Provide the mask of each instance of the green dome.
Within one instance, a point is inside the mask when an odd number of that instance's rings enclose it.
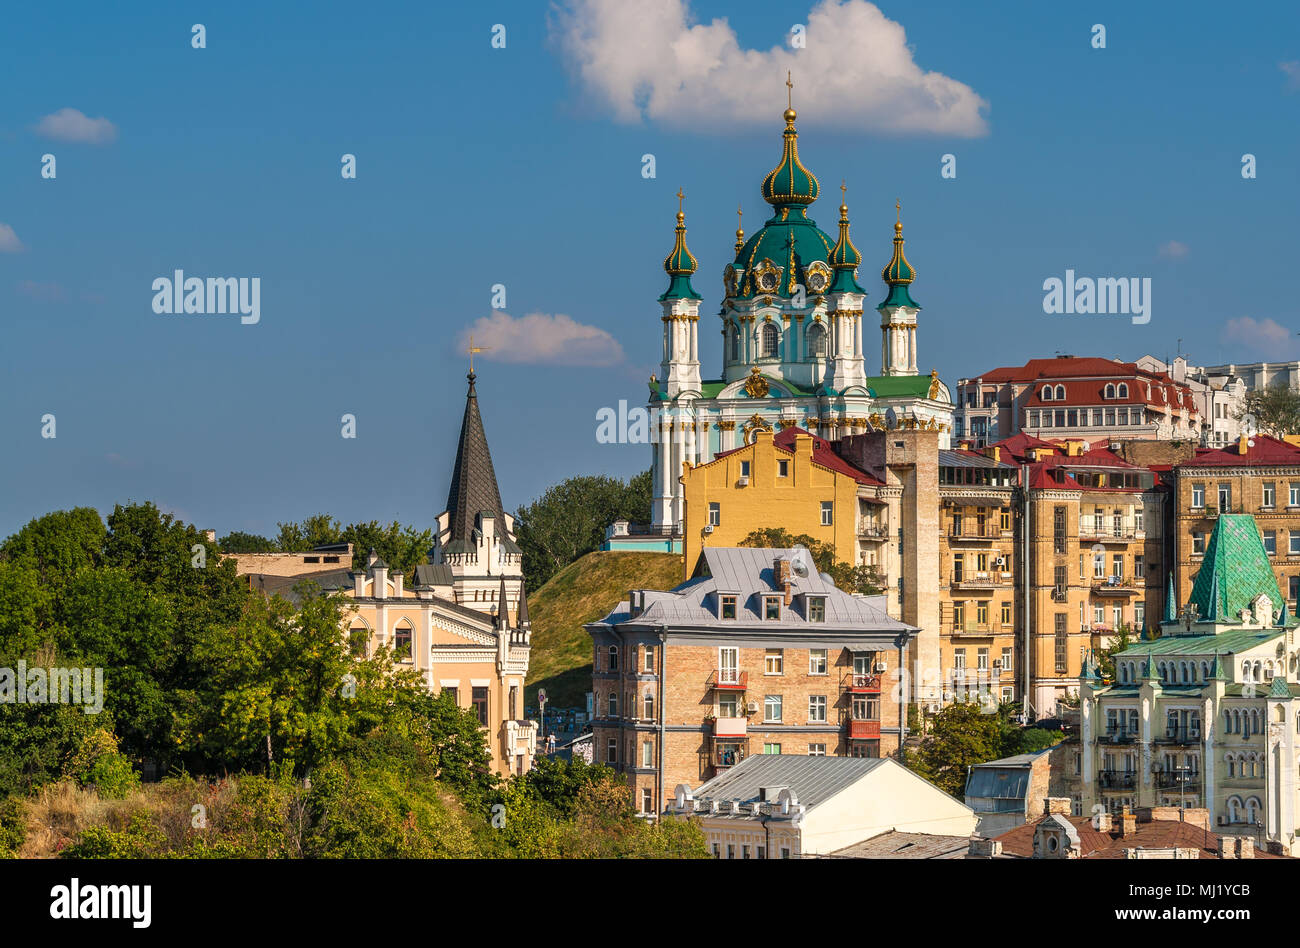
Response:
[[[807,286],[805,268],[816,261],[827,262],[834,243],[806,214],[803,206],[793,206],[782,210],[766,222],[762,228],[750,236],[737,255],[734,266],[746,272],[737,296],[750,297],[757,295],[792,296],[794,291],[791,282]],[[782,269],[781,279],[777,287],[769,290],[760,287],[753,269],[769,258],[774,265]]]
[[[781,162],[765,178],[762,185],[762,193],[764,200],[778,208],[787,205],[809,205],[817,199],[819,192],[819,184],[815,175],[801,164],[797,148],[797,132],[794,125],[796,114],[792,108],[785,112],[786,127],[783,134],[784,146]]]
[[[684,214],[680,209],[680,201],[681,195],[679,190],[679,208],[676,225],[674,247],[664,261],[664,269],[670,277],[669,288],[659,297],[660,301],[671,299],[702,299],[691,287],[690,276],[696,271],[698,263],[686,245],[685,236]]]

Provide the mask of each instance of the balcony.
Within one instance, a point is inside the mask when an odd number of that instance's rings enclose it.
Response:
[[[1093,540],[1103,543],[1122,543],[1138,539],[1136,528],[1129,526],[1122,526],[1117,528],[1113,526],[1105,527],[1088,526],[1081,523],[1078,534],[1080,540]]]
[[[993,525],[986,525],[982,528],[977,525],[965,525],[960,527],[950,526],[947,533],[950,542],[986,542],[1001,538],[1002,532],[999,526]]]
[[[1199,791],[1201,784],[1201,773],[1180,769],[1176,769],[1172,771],[1159,771],[1154,774],[1155,786],[1160,789],[1170,789],[1188,792]]]
[[[713,731],[714,737],[718,739],[727,738],[743,738],[747,736],[747,727],[748,721],[747,717],[739,716],[734,717],[718,716],[712,720]]]
[[[747,672],[730,669],[720,669],[711,672],[706,682],[706,687],[712,689],[736,691],[745,691],[747,683]]]
[[[1011,580],[1003,578],[1003,574],[999,572],[979,571],[964,571],[960,573],[955,572],[951,575],[950,586],[955,589],[976,590],[992,590],[996,587],[1008,585]]]
[[[1138,731],[1121,728],[1108,728],[1104,733],[1104,740],[1106,743],[1123,744],[1133,743],[1138,740]]]
[[[858,524],[857,535],[860,539],[883,540],[889,539],[889,530],[888,525],[882,525],[868,521],[863,521]]]
[[[941,623],[941,633],[956,637],[967,636],[985,637],[1001,633],[1003,629],[1002,623],[995,621],[978,622],[974,620],[964,620],[960,622],[953,622]]]
[[[1054,602],[1064,603],[1068,601],[1068,590],[1063,587],[1054,587],[1052,591],[1051,597]]]
[[[721,770],[734,766],[742,761],[749,754],[749,742],[747,738],[736,740],[715,740],[713,744],[705,758],[705,763],[717,770]]]
[[[1167,728],[1164,732],[1155,735],[1154,741],[1160,743],[1186,745],[1200,743],[1199,725],[1194,727],[1179,727]]]
[[[881,676],[877,674],[863,673],[847,671],[841,676],[841,690],[857,693],[879,693],[881,689]]]
[[[1131,771],[1109,770],[1100,770],[1098,774],[1098,787],[1103,790],[1134,790],[1137,783],[1137,774]]]
[[[1091,587],[1092,593],[1097,596],[1110,597],[1125,597],[1139,594],[1144,589],[1136,585],[1136,581],[1117,576],[1111,576],[1102,581],[1094,582]]]
[[[848,736],[849,740],[880,739],[880,720],[863,720],[849,719],[848,724]]]

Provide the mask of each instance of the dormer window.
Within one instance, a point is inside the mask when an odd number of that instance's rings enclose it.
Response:
[[[725,620],[732,620],[736,619],[737,613],[737,596],[733,594],[729,595],[721,595],[719,598],[719,618]]]
[[[781,616],[781,596],[763,596],[764,620],[780,620]]]
[[[1057,385],[1055,391],[1055,400],[1064,400],[1066,396],[1064,386],[1060,385]]]
[[[1118,398],[1128,398],[1128,387],[1126,383],[1120,383],[1118,387]]]
[[[1053,390],[1051,386],[1044,386],[1041,396],[1043,400],[1053,400]]]
[[[1107,383],[1104,390],[1104,397],[1107,399],[1111,399],[1115,397],[1115,386],[1111,383]]]
[[[814,622],[820,623],[825,621],[826,596],[808,596],[808,610],[807,621]]]

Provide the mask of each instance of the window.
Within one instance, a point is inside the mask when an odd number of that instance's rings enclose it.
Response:
[[[1112,575],[1120,579],[1124,577],[1124,559],[1122,554],[1115,554],[1112,558]]]
[[[763,325],[760,335],[760,356],[766,358],[775,358],[777,354],[779,334],[776,326],[769,321]]]
[[[1113,383],[1107,383],[1104,390],[1104,398],[1110,399],[1115,397],[1115,388]]]
[[[766,596],[764,599],[764,620],[778,620],[781,618],[780,611],[781,598],[778,596]]]
[[[1143,578],[1145,575],[1145,556],[1142,554],[1136,554],[1134,557],[1134,578]]]
[[[618,717],[618,700],[617,693],[610,691],[607,701],[608,717]]]
[[[738,659],[738,649],[734,647],[719,647],[718,682],[733,684],[739,683]]]
[[[653,673],[655,668],[654,653],[654,649],[648,646],[644,648],[644,658],[643,671],[649,673]]]
[[[612,645],[608,647],[608,671],[614,672],[618,671],[618,646]]]
[[[756,858],[761,860],[766,858],[766,847],[762,845],[758,845],[756,848]]]
[[[778,723],[782,721],[782,695],[766,695],[764,702],[764,718],[765,722]]]
[[[956,601],[953,605],[953,619],[954,627],[958,629],[962,628],[964,624],[964,613],[965,603],[962,601]]]
[[[810,649],[809,654],[809,675],[824,675],[828,674],[828,654],[827,649]]]
[[[612,764],[617,763],[617,738],[609,738],[607,745],[607,753],[606,762]]]
[[[1119,398],[1128,398],[1128,387],[1126,383],[1120,383],[1117,390]]]
[[[790,859],[790,848],[787,846],[781,846],[781,859]]]
[[[1140,634],[1145,627],[1145,602],[1139,600],[1134,603],[1134,628]]]
[[[412,660],[412,636],[413,630],[407,623],[396,627],[394,635],[394,661],[410,663]]]
[[[777,755],[781,754],[781,743],[765,743],[763,754],[773,754]]]
[[[1144,533],[1144,508],[1140,507],[1136,507],[1133,512],[1134,520],[1134,529],[1135,533]]]
[[[1288,576],[1288,599],[1295,601],[1300,595],[1300,575]]]
[[[823,695],[811,695],[809,698],[809,704],[808,717],[809,723],[824,723],[827,719],[827,698]]]
[[[1000,620],[1003,626],[1010,626],[1012,623],[1012,607],[1010,602],[1003,602],[1000,606]]]
[[[1198,510],[1205,506],[1205,484],[1192,484],[1192,508]]]
[[[1265,508],[1272,508],[1275,506],[1276,492],[1276,484],[1272,482],[1263,483],[1262,498],[1262,506]]]
[[[727,857],[730,861],[735,858],[734,844],[727,844]]]
[[[1055,670],[1058,674],[1068,672],[1067,656],[1068,650],[1067,614],[1063,613],[1056,613],[1054,617],[1054,648]]]
[[[810,743],[808,747],[808,756],[826,756],[826,747],[825,743]]]
[[[986,647],[980,647],[977,652],[977,669],[982,672],[989,672],[989,649]]]
[[[731,352],[731,358],[733,362],[739,360],[740,338],[739,332],[737,328],[733,326],[730,334]]]
[[[642,742],[642,767],[649,768],[653,766],[653,742],[648,740]]]
[[[1292,529],[1289,534],[1289,544],[1288,551],[1289,555],[1300,555],[1300,530]]]
[[[1267,554],[1271,556],[1276,555],[1276,530],[1265,530],[1263,533],[1264,546]]]
[[[715,527],[720,525],[720,503],[711,501],[708,505],[708,524]]]
[[[654,699],[652,694],[648,693],[644,696],[643,703],[643,718],[647,720],[654,720]]]
[[[824,596],[810,596],[808,600],[808,621],[821,623],[825,621],[825,610],[826,600]],[[824,661],[825,650],[821,650]]]
[[[441,689],[443,694],[449,695],[453,705],[459,707],[458,687],[445,687]]]
[[[641,814],[651,814],[654,812],[653,803],[653,790],[650,788],[641,788]]]
[[[1290,482],[1289,488],[1288,506],[1295,507],[1300,505],[1300,482]]]
[[[987,626],[988,622],[988,602],[977,602],[977,612],[976,621],[978,626],[983,627]]]
[[[741,858],[746,860],[750,858],[749,851],[749,845],[742,845],[741,849],[742,851],[742,856]]]
[[[1040,427],[1040,413],[1038,410],[1028,411],[1029,427]]]
[[[809,356],[816,358],[826,357],[826,333],[820,323],[815,322],[808,329],[806,341]]]
[[[765,656],[765,674],[770,675],[779,675],[783,674],[783,649],[767,649]]]
[[[1203,555],[1205,551],[1205,535],[1203,532],[1195,531],[1192,534],[1193,547],[1192,550],[1193,555]]]
[[[1093,574],[1094,578],[1101,579],[1105,578],[1105,565],[1103,553],[1095,553],[1093,557]]]
[[[1220,512],[1229,512],[1231,508],[1231,485],[1226,483],[1220,483],[1217,490],[1218,504]]]
[[[721,610],[720,617],[723,619],[736,619],[737,596],[733,595],[723,595],[721,598]]]
[[[750,463],[747,459],[740,462],[740,476],[746,478],[750,477]]]
[[[478,716],[480,726],[488,726],[488,688],[476,686],[472,688],[472,704]]]
[[[1003,532],[1007,532],[1012,530],[1011,514],[1009,510],[1002,510],[1000,514],[1000,530]]]
[[[1104,605],[1096,604],[1094,607],[1094,625],[1103,625],[1105,620],[1104,615]]]
[[[787,459],[780,459],[777,463],[778,470],[777,472],[779,477],[783,478],[788,477],[788,465],[789,463]]]
[[[1004,673],[1011,673],[1014,669],[1014,664],[1013,651],[1012,647],[1003,647],[1001,653],[1001,667]]]
[[[1067,536],[1066,531],[1066,507],[1062,505],[1054,506],[1053,517],[1054,553],[1065,553]]]
[[[833,501],[822,501],[820,506],[821,518],[821,525],[826,526],[833,525]]]
[[[369,643],[370,633],[368,628],[363,621],[358,619],[349,629],[349,640],[352,653],[355,657],[364,658],[369,658]]]
[[[509,691],[509,701],[508,706],[510,719],[515,720],[519,720],[518,708],[519,688],[515,685],[511,685]]]

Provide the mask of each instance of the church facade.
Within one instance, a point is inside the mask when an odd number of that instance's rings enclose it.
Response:
[[[685,218],[679,204],[674,245],[663,266],[671,281],[660,298],[663,326],[662,376],[651,376],[649,406],[656,430],[652,434],[653,530],[680,533],[684,521],[683,465],[708,462],[720,453],[753,441],[758,431],[778,431],[797,426],[833,442],[850,435],[897,428],[938,431],[941,448],[949,446],[954,411],[949,391],[934,372],[918,372],[917,319],[920,307],[909,294],[916,273],[905,256],[900,215],[894,226],[892,257],[881,273],[888,290],[876,308],[881,334],[881,374],[868,375],[866,349],[867,291],[856,282],[862,257],[850,238],[847,203],[841,201],[837,240],[824,233],[807,214],[821,191],[818,179],[799,160],[795,110],[786,109],[781,162],[763,180],[761,191],[773,215],[749,238],[739,228],[733,261],[725,267],[720,315],[723,350],[721,377],[704,380],[699,356],[699,315],[702,299],[690,283],[698,263],[686,245]]]

